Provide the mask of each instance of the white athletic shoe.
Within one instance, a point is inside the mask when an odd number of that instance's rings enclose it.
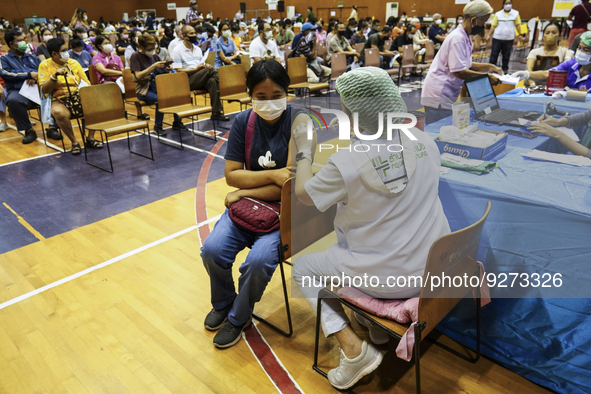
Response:
[[[359,314],[355,312],[355,317],[358,323],[368,328],[369,329],[370,339],[374,345],[382,345],[388,343],[390,338],[386,331],[374,325],[369,321]]]
[[[363,341],[361,354],[357,357],[353,359],[348,359],[340,348],[340,364],[337,368],[333,369],[328,372],[328,379],[333,386],[340,390],[348,389],[354,385],[365,376],[377,369],[383,359],[383,354],[374,345],[370,344],[367,341]]]
[[[4,123],[0,123],[0,132],[3,132],[7,130],[8,129],[8,125],[5,121]]]

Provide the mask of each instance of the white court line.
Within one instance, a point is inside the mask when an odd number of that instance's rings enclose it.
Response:
[[[10,137],[2,139],[0,139],[0,141],[4,141],[18,138],[23,138],[20,136],[16,136],[14,137]]]
[[[221,159],[224,159],[224,157],[220,155],[212,153],[212,152],[205,150],[183,143],[183,147],[189,149],[208,154]],[[176,145],[180,146],[180,142],[175,141],[165,137],[160,136],[160,139]],[[158,137],[154,134],[151,133],[150,136],[157,139]]]
[[[222,215],[218,215],[201,223],[189,227],[183,230],[150,243],[99,264],[54,282],[5,302],[0,305],[0,310],[31,297],[68,282],[99,269],[151,248],[165,242],[187,233],[220,218]]]

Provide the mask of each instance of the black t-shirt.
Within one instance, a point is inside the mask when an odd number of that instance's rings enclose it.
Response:
[[[117,39],[115,46],[116,48],[120,48],[121,47],[126,48],[130,45],[131,41],[128,39],[129,40],[125,40],[119,39],[118,41]],[[124,53],[120,53],[117,49],[117,54],[122,54]]]
[[[258,171],[268,169],[277,169],[286,167],[287,163],[289,143],[291,135],[291,127],[292,119],[296,117],[297,113],[292,113],[292,107],[288,104],[279,121],[275,125],[270,125],[261,118],[257,116],[252,139],[250,158],[250,166],[252,171]],[[243,111],[237,115],[232,124],[228,141],[225,159],[245,163],[245,138],[248,121],[252,109]],[[265,168],[258,161],[262,158],[271,159],[276,165]]]
[[[37,56],[42,55],[44,55],[46,59],[52,58],[44,42],[36,48],[36,52]]]
[[[398,51],[398,48],[403,47],[406,45],[412,45],[413,43],[413,39],[408,37],[405,31],[404,33],[400,34],[393,42],[390,49],[392,51]]]

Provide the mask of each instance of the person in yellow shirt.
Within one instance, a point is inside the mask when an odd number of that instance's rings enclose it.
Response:
[[[521,25],[520,15],[518,11],[512,8],[512,0],[504,0],[503,5],[503,9],[499,11],[491,16],[492,21],[490,31],[486,38],[487,42],[492,37],[492,42],[490,60],[490,64],[497,65],[498,57],[502,52],[502,69],[505,74],[508,74],[510,56],[515,36],[515,29]]]
[[[69,109],[60,100],[68,96],[76,94],[82,81],[89,85],[91,84],[78,62],[69,58],[68,49],[63,39],[59,38],[55,38],[47,41],[47,48],[51,57],[45,60],[39,65],[38,74],[38,82],[41,87],[44,94],[52,94],[52,100],[51,113],[61,130],[70,140],[72,144],[72,155],[79,155],[81,152],[81,147],[74,134],[71,122],[71,114]],[[94,139],[94,131],[90,131],[85,145],[90,148],[98,149],[102,148],[102,143]]]

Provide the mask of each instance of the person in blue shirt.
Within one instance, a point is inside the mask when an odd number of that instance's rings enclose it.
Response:
[[[231,38],[231,30],[230,26],[228,22],[221,22],[219,28],[218,28],[221,33],[221,37],[217,41],[215,49],[216,53],[215,65],[214,66],[216,69],[224,65],[239,64],[240,62],[238,51],[234,42]]]
[[[0,73],[6,84],[6,104],[15,123],[18,131],[24,131],[25,135],[22,141],[23,144],[28,144],[34,142],[37,138],[36,132],[32,129],[32,125],[29,119],[28,110],[34,108],[37,104],[18,93],[25,82],[29,86],[37,88],[38,68],[41,62],[38,57],[25,53],[27,49],[27,45],[25,39],[25,34],[19,30],[12,30],[5,34],[4,38],[9,49],[8,53],[0,58]]]
[[[209,49],[215,49],[218,39],[215,28],[212,25],[208,24],[204,24],[204,27],[203,25],[205,31],[202,35],[203,40],[205,41],[210,40]]]
[[[72,39],[70,43],[71,48],[69,52],[69,56],[80,64],[83,70],[88,78],[88,70],[89,66],[93,64],[92,56],[84,49],[84,44],[82,40],[76,39]]]
[[[435,44],[435,49],[438,50],[445,39],[445,30],[440,26],[442,22],[441,14],[437,13],[433,15],[433,23],[430,27],[428,32],[428,36],[431,41]]]

